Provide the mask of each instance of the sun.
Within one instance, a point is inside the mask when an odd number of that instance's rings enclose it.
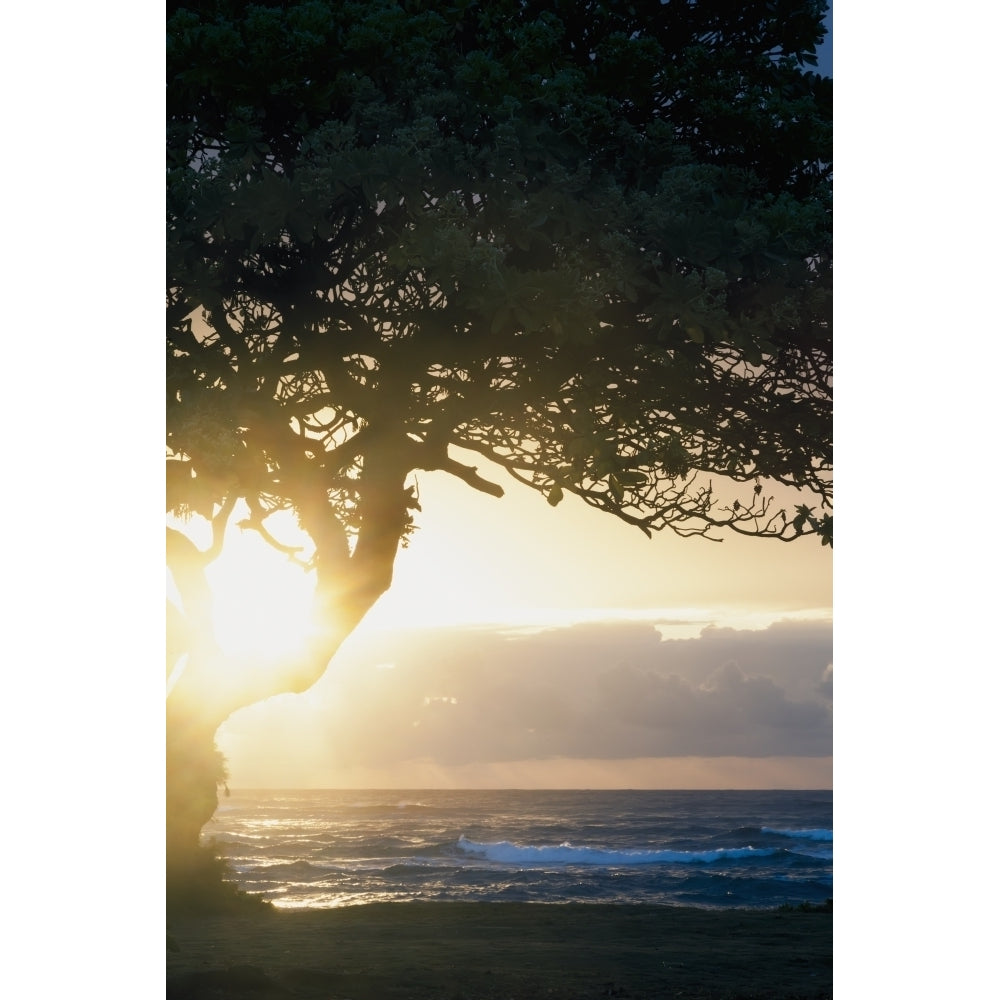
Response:
[[[251,656],[269,658],[292,657],[303,652],[316,628],[314,617],[315,576],[264,541],[256,532],[239,528],[237,514],[227,529],[221,553],[205,570],[212,594],[215,637],[225,653],[235,657]],[[311,548],[311,541],[296,525],[291,513],[279,512],[268,519],[268,529],[285,544],[302,545],[306,556]],[[177,526],[202,548],[208,546],[208,527],[193,521]],[[177,602],[168,575],[168,596]]]
[[[228,530],[222,554],[208,567],[206,574],[214,599],[213,616],[217,639],[225,652],[235,655],[274,656],[294,655],[303,651],[314,628],[314,609],[315,575],[269,545],[253,531],[243,531],[234,525]],[[277,514],[268,523],[275,535],[294,544],[309,545],[309,539],[297,529],[289,514],[287,525],[275,524],[281,518]]]

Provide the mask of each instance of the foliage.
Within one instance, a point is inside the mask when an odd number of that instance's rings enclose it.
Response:
[[[273,908],[269,901],[241,890],[232,879],[232,873],[217,844],[212,842],[197,847],[195,855],[190,864],[183,867],[168,865],[166,881],[166,910],[169,917],[189,913],[255,914],[272,912]],[[171,938],[168,933],[168,949],[177,951],[177,942],[171,947]]]
[[[211,516],[228,497],[246,497],[255,528],[277,507],[293,507],[326,559],[344,567],[370,543],[389,563],[419,504],[406,476],[418,469],[444,469],[489,494],[503,491],[459,458],[477,452],[557,504],[569,493],[650,533],[708,534],[719,528],[788,540],[806,534],[831,539],[831,83],[811,71],[825,5],[814,0],[635,0],[631,3],[506,0],[233,3],[222,0],[174,10],[168,21],[167,356],[168,507]],[[786,512],[770,498],[773,483],[806,489],[815,499]]]
[[[166,758],[168,827],[167,844],[167,875],[166,890],[168,911],[179,912],[187,910],[230,910],[241,905],[242,895],[232,883],[225,881],[229,867],[214,842],[205,845],[199,844],[199,831],[217,807],[217,790],[222,786],[228,796],[226,760],[212,740],[193,739],[183,727],[169,726]]]

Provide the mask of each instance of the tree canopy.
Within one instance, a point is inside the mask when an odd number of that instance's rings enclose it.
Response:
[[[391,582],[393,558],[419,507],[412,471],[443,470],[497,497],[503,487],[472,464],[479,455],[556,504],[569,494],[644,531],[715,536],[731,531],[789,541],[807,534],[831,539],[831,81],[812,71],[826,4],[814,0],[452,1],[384,0],[239,3],[222,1],[173,8],[167,22],[167,508],[225,521],[240,497],[251,509],[247,525],[269,535],[264,519],[278,509],[293,509],[317,547],[312,560],[327,616],[348,631]],[[167,556],[192,595],[206,558],[174,531]],[[332,632],[310,665],[282,688],[298,691],[316,679],[337,645]],[[775,483],[804,490],[804,501],[786,510],[772,498]],[[222,719],[246,693],[220,701]]]
[[[829,529],[827,518],[784,516],[759,499],[725,506],[697,473],[756,483],[762,478],[804,487],[828,501],[830,456],[830,82],[799,68],[815,52],[821,3],[597,3],[457,2],[451,6],[386,2],[218,5],[172,15],[169,35],[168,446],[189,462],[171,478],[172,502],[206,510],[235,488],[265,505],[328,506],[351,536],[361,528],[364,485],[380,455],[398,470],[445,468],[483,490],[501,492],[449,457],[449,446],[479,452],[556,503],[567,492],[644,529],[702,533],[715,526],[785,538]]]

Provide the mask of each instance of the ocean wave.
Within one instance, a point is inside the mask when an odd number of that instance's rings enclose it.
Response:
[[[392,801],[348,803],[341,806],[341,811],[346,814],[361,815],[397,814],[410,812],[419,813],[432,813],[441,811],[438,807],[416,800],[408,800],[404,799]]]
[[[710,863],[723,860],[770,857],[782,851],[776,848],[756,848],[749,846],[738,848],[722,848],[699,851],[658,850],[605,850],[571,845],[568,841],[558,845],[524,846],[505,841],[490,843],[477,843],[461,835],[456,845],[462,852],[498,863],[537,865],[581,865],[614,866],[665,863]]]
[[[779,829],[764,827],[760,830],[763,833],[792,838],[826,842],[833,842],[833,831],[829,829],[818,828],[814,829]]]
[[[832,812],[829,793],[619,792],[462,792],[405,790],[237,793],[206,833],[229,860],[236,884],[286,907],[322,908],[385,900],[464,900],[548,902],[632,902],[726,908],[823,902],[832,896]]]
[[[269,878],[278,874],[300,876],[320,876],[325,873],[325,869],[302,859],[291,861],[271,861],[262,859],[256,866],[257,873],[266,873]]]

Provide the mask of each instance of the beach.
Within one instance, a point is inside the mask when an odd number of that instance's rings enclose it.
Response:
[[[370,903],[326,909],[273,909],[230,915],[175,916],[168,919],[167,1000],[292,997],[314,1000],[492,1000],[545,997],[554,1000],[609,997],[649,1000],[675,997],[690,1000],[815,1000],[832,997],[832,910],[824,907],[724,910],[652,905],[448,902]]]

